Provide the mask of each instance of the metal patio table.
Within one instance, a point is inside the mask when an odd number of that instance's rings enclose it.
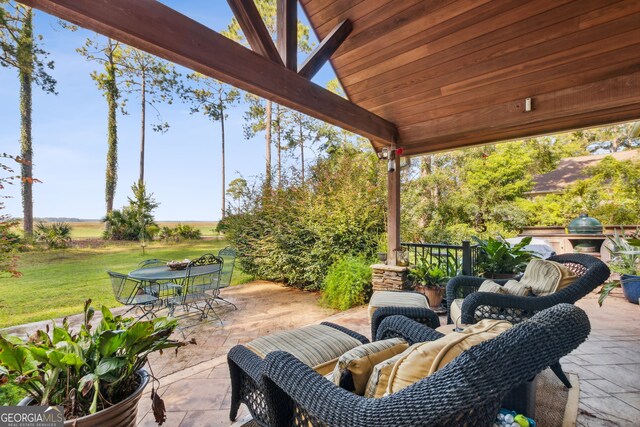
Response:
[[[186,278],[188,273],[190,278],[217,272],[221,269],[222,265],[204,265],[202,266],[194,266],[180,270],[173,270],[166,266],[162,266],[138,269],[129,273],[129,277],[142,281],[153,283],[169,281],[178,284],[182,283]]]

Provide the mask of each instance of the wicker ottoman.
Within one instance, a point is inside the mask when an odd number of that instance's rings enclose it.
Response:
[[[372,339],[375,340],[378,328],[383,319],[392,315],[402,315],[410,318],[435,330],[440,324],[439,317],[434,311],[430,309],[427,299],[423,294],[417,292],[397,291],[377,291],[373,293],[369,303],[368,310],[370,318]]]
[[[322,375],[332,372],[339,356],[353,348],[369,341],[366,337],[355,332],[331,323],[325,322],[319,325],[314,325],[294,330],[281,332],[258,338],[244,345],[237,345],[230,350],[228,357],[232,389],[230,419],[234,422],[240,403],[245,403],[254,419],[261,425],[272,425],[269,415],[264,396],[264,388],[262,380],[263,361],[267,354],[279,350],[286,351]]]

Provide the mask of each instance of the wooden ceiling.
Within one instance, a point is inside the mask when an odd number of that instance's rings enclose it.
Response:
[[[396,125],[399,132],[398,144],[408,154],[418,154],[635,119],[640,118],[640,0],[499,0],[300,0],[319,38],[323,40],[337,24],[346,19],[352,22],[352,32],[333,55],[331,61],[350,101]],[[531,97],[533,111],[524,112],[525,99]]]

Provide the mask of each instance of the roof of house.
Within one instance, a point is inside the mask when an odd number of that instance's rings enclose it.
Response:
[[[640,159],[640,150],[629,150],[621,152],[593,155],[574,157],[562,159],[556,169],[548,173],[534,176],[535,185],[532,191],[527,193],[532,195],[552,193],[556,193],[561,191],[570,184],[582,178],[584,169],[598,163],[608,156],[612,157],[619,161],[635,159]]]

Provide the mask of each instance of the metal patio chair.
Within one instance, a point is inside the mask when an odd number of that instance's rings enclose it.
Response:
[[[124,305],[131,306],[123,315],[133,310],[142,310],[142,314],[137,319],[141,319],[148,316],[155,317],[154,309],[161,303],[158,297],[146,292],[142,282],[131,278],[124,274],[108,271],[107,272],[110,278],[114,295],[117,301]]]
[[[220,280],[220,273],[222,269],[223,260],[217,256],[212,254],[205,254],[199,258],[190,262],[187,267],[187,271],[185,279],[182,285],[180,294],[167,298],[167,305],[169,308],[169,316],[175,316],[175,309],[181,305],[186,314],[192,310],[200,312],[200,319],[202,320],[209,317],[211,313],[221,322],[220,318],[215,311],[213,305]]]
[[[146,293],[148,293],[160,298],[162,304],[166,298],[180,293],[182,288],[181,284],[170,281],[155,280],[147,283],[143,284]],[[138,269],[143,269],[159,267],[165,267],[169,261],[167,260],[155,258],[141,261],[138,265]]]
[[[220,276],[219,286],[216,292],[215,299],[232,306],[237,310],[237,306],[231,302],[225,299],[220,296],[220,291],[225,288],[230,286],[236,258],[238,252],[233,248],[228,246],[218,251],[218,257],[223,258],[223,264]]]

